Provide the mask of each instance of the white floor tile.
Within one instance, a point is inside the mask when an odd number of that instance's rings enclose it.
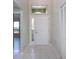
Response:
[[[25,54],[18,54],[14,56],[14,59],[57,59],[56,55],[54,51],[54,50],[51,49],[51,47],[46,45],[47,46],[41,46],[43,45],[39,46],[36,46],[30,47],[27,49],[25,49],[29,51],[25,52],[23,53]],[[59,57],[59,59],[60,59],[60,58]]]

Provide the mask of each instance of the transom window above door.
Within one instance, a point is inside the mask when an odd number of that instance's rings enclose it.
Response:
[[[32,13],[35,14],[47,14],[47,6],[32,6]]]

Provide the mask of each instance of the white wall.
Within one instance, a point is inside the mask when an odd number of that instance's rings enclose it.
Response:
[[[15,1],[21,9],[22,13],[21,17],[22,15],[20,22],[21,22],[20,26],[21,24],[21,31],[20,29],[21,33],[21,51],[22,53],[27,46],[28,46],[29,40],[29,15],[28,10],[29,12],[28,7],[28,1],[26,0],[15,0]]]
[[[51,25],[50,23],[51,27],[51,35],[50,33],[51,37],[51,41],[50,39],[51,44],[55,47],[57,51],[60,55],[61,59],[66,59],[66,55],[65,57],[66,54],[66,50],[65,52],[66,48],[66,43],[65,34],[67,33],[64,33],[66,32],[62,33],[62,29],[61,25],[62,27],[61,22],[60,16],[61,17],[60,13],[60,9],[61,5],[66,1],[64,0],[52,0],[52,9],[51,16],[52,14],[51,21]],[[65,25],[64,28],[66,27]],[[61,35],[63,34],[63,36]],[[64,36],[64,38],[62,37]],[[65,23],[64,22],[64,24],[65,24]]]

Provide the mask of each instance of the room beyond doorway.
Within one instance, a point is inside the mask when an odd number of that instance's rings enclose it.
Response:
[[[20,13],[15,13],[17,12],[13,13],[13,49],[14,55],[20,52]]]

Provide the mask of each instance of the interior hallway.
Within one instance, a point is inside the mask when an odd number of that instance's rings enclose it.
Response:
[[[65,26],[66,28],[65,23],[66,19],[64,18],[66,17],[65,13],[66,15],[65,10],[66,12],[65,8],[66,10],[65,6],[66,8],[65,3],[66,3],[65,0],[14,0],[13,7],[14,10],[12,11],[16,14],[17,13],[21,14],[20,25],[20,33],[21,31],[20,38],[20,52],[17,53],[16,51],[14,54],[14,59],[66,59],[66,40],[65,36],[66,34],[65,31],[66,33],[65,29],[66,30]],[[47,29],[49,30],[48,33],[46,32],[48,31],[44,32],[44,34],[45,36],[41,35],[38,37],[42,39],[40,39],[39,40],[37,36],[34,37],[35,39],[32,40],[33,37],[31,37],[32,33],[31,35],[31,29],[30,31],[31,25],[31,23],[30,25],[33,16],[38,16],[34,18],[37,20],[38,19],[41,20],[40,23],[37,21],[36,26],[37,24],[39,29],[40,28],[42,29],[43,27],[43,31],[45,31]],[[46,13],[42,14],[40,14],[41,16],[39,17],[39,12],[37,12],[37,14],[32,13],[32,6],[46,6],[47,8],[47,9]],[[49,23],[44,22],[44,21],[42,22],[41,22],[43,19],[46,20],[50,21],[49,22]],[[43,26],[42,27],[43,23],[47,26]],[[34,43],[34,45],[33,46],[32,42]],[[45,27],[47,27],[48,24],[48,28]],[[38,31],[34,32],[37,33],[37,32]],[[38,25],[42,25],[40,26]],[[47,35],[45,34],[47,34],[49,34]],[[33,41],[36,41],[34,42],[33,42]],[[46,18],[43,18],[44,17]]]

